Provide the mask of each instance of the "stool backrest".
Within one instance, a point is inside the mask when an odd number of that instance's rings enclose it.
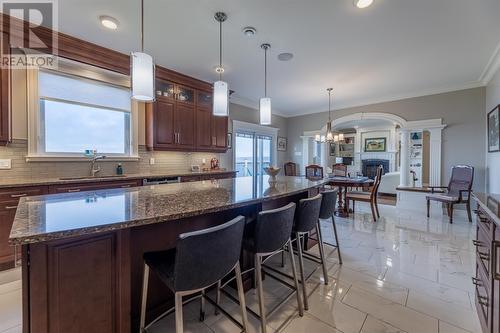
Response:
[[[466,165],[456,165],[458,166],[453,166],[452,170],[452,174],[449,183],[448,188],[448,192],[451,194],[459,195],[461,191],[471,191],[473,183],[474,175],[474,167]]]
[[[336,201],[337,203],[338,190],[329,190],[321,193],[322,194],[322,198],[319,218],[322,219],[329,219],[334,215],[335,211]]]
[[[347,169],[347,165],[341,164],[334,164],[332,168],[332,172],[334,176],[347,177],[348,175]]]
[[[284,170],[285,176],[297,176],[297,164],[292,162],[288,162],[284,164]]]
[[[233,269],[240,257],[245,219],[242,215],[228,222],[218,226],[198,231],[181,234],[178,239],[177,246],[174,279],[174,285],[176,290],[181,291],[194,290],[206,287],[212,285],[225,276]]]
[[[324,168],[318,165],[309,165],[305,167],[306,177],[307,178],[313,179],[318,178],[323,178],[324,176],[323,169]]]
[[[319,218],[322,199],[322,194],[319,194],[314,197],[305,199],[301,199],[297,207],[297,211],[295,217],[295,224],[293,230],[297,232],[308,232],[314,229],[317,223]]]
[[[290,203],[287,205],[277,209],[263,211],[258,214],[257,222],[255,228],[255,249],[256,253],[272,253],[282,248],[291,236],[296,205],[295,203]]]

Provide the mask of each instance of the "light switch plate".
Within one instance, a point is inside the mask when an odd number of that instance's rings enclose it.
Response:
[[[11,169],[11,159],[0,159],[0,169]]]
[[[154,165],[155,163],[155,159],[154,158],[150,158],[150,162],[149,160],[150,164],[150,165]]]

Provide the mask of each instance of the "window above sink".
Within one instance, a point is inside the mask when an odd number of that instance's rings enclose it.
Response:
[[[99,153],[116,160],[138,159],[137,131],[138,127],[137,113],[138,103],[131,100],[130,93],[129,80],[126,76],[83,64],[63,61],[63,65],[58,71],[41,68],[28,70],[28,110],[29,124],[27,161],[78,160],[88,160],[83,154],[86,149],[95,150]]]

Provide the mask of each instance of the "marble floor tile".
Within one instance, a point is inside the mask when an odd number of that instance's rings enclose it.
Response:
[[[440,320],[439,323],[439,333],[470,333],[470,331],[467,331],[445,322]],[[481,333],[481,331],[476,331],[473,333]]]
[[[283,329],[283,333],[311,333],[315,332],[328,333],[344,333],[311,316],[307,314],[303,318],[297,317],[291,321],[291,323]]]
[[[410,291],[407,303],[407,307],[411,308],[420,312],[447,322],[452,323],[456,326],[466,330],[474,332],[479,330],[479,321],[475,309],[467,309],[440,300],[414,291]]]
[[[21,301],[22,295],[20,288],[6,293],[0,294],[0,332],[17,326],[22,323],[22,305]]]
[[[391,325],[375,318],[369,315],[368,315],[364,323],[360,333],[406,333],[406,332]]]
[[[410,333],[438,333],[438,319],[426,315],[381,297],[353,287],[351,287],[343,299],[343,303],[355,308],[392,325]]]
[[[8,329],[4,331],[1,331],[0,333],[22,333],[22,327],[23,326],[19,325]]]

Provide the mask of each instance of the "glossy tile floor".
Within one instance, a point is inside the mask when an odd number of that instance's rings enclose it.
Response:
[[[336,254],[327,247],[330,284],[324,286],[321,270],[306,262],[307,271],[313,274],[308,283],[309,299],[309,309],[303,317],[298,316],[295,298],[291,298],[279,311],[268,319],[268,332],[307,333],[323,332],[364,333],[401,332],[446,333],[481,332],[475,310],[471,278],[474,268],[474,255],[472,241],[475,231],[475,223],[467,223],[464,211],[456,211],[454,225],[448,224],[447,219],[438,212],[429,220],[425,219],[424,208],[414,211],[403,211],[391,206],[381,206],[381,219],[373,224],[367,205],[359,204],[359,212],[347,219],[336,218],[344,263],[339,266]],[[21,298],[20,271],[15,270],[0,273],[0,332],[21,332]],[[198,301],[184,307],[185,332],[239,332],[238,328],[222,315],[215,316],[211,307],[207,305],[206,319],[202,324],[198,320]],[[288,293],[288,289],[267,277],[264,284],[266,306],[271,307],[279,298]],[[175,332],[174,317],[171,315],[154,325],[149,332]],[[257,296],[253,290],[246,294],[247,305],[258,311]],[[223,297],[223,306],[239,319],[239,307]],[[323,221],[323,232],[325,241],[332,242],[332,231],[330,222]],[[249,315],[252,332],[259,332],[259,322]],[[279,256],[269,264],[278,267]]]

